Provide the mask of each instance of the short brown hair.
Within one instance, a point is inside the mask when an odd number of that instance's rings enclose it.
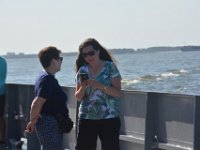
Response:
[[[49,67],[52,59],[59,59],[59,57],[60,53],[62,52],[55,47],[51,46],[48,47],[44,47],[46,48],[41,49],[38,55],[40,62],[43,67],[44,68]]]

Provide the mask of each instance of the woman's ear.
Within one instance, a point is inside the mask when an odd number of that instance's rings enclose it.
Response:
[[[50,66],[54,66],[56,63],[56,59],[52,59],[50,63]]]

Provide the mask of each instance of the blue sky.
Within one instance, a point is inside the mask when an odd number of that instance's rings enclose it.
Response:
[[[0,0],[0,54],[5,54],[8,52],[12,52],[37,53],[42,48],[49,45],[56,46],[64,52],[76,51],[80,43],[85,39],[89,37],[95,37],[101,44],[110,49],[115,48],[144,48],[156,46],[172,46],[195,45],[200,45],[200,0]]]

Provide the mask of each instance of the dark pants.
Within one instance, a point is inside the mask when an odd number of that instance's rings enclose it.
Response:
[[[0,95],[0,144],[5,143],[5,121],[3,115],[4,115],[5,101],[5,95]]]
[[[3,117],[4,113],[5,103],[5,95],[0,95],[0,117]]]
[[[119,132],[121,124],[119,118],[113,118],[111,119],[96,120],[80,119],[79,122],[79,128],[77,140],[76,150],[96,150],[97,140],[98,136],[100,138],[102,150],[120,150],[119,141]]]

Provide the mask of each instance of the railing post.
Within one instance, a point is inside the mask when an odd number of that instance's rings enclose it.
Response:
[[[200,150],[200,96],[196,96],[195,99],[195,104],[194,108],[195,106],[194,117],[194,136],[193,149],[196,150]]]
[[[153,149],[154,145],[154,143],[159,142],[155,140],[159,140],[157,138],[157,122],[156,118],[157,108],[157,94],[152,92],[150,92],[149,94],[148,92],[147,104],[146,119],[145,136],[145,150],[149,150]]]

